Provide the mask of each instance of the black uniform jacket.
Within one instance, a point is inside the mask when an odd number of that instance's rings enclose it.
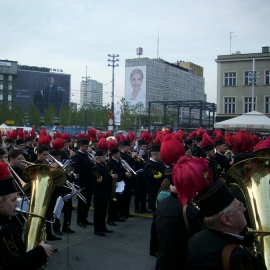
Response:
[[[187,259],[188,241],[191,236],[195,233],[203,229],[201,223],[200,215],[201,217],[200,211],[196,208],[188,204],[186,211],[186,215],[188,220],[190,232],[188,230],[185,224],[183,216],[183,207],[180,203],[177,198],[177,194],[171,193],[171,195],[161,200],[156,210],[155,215],[155,221],[157,229],[158,243],[158,253],[156,265],[156,270],[161,270],[186,269]]]
[[[217,164],[217,173],[219,178],[221,174],[223,171],[226,174],[228,170],[230,167],[229,161],[228,161],[227,157],[217,152],[215,155],[215,157]]]
[[[218,180],[219,176],[218,177],[217,164],[215,160],[206,158],[208,161],[208,166],[210,169],[212,173],[213,180],[214,182]]]
[[[111,158],[110,159],[107,164],[108,166],[108,167],[110,174],[112,174],[116,173],[118,176],[117,182],[118,180],[118,182],[123,181],[126,179],[126,174],[125,176],[126,171],[123,167],[121,163],[120,158],[117,162],[115,159]]]
[[[25,252],[25,248],[22,239],[18,233],[15,227],[13,227],[10,219],[6,216],[0,215],[0,269],[15,270],[21,269],[25,269],[30,270],[39,268],[46,263],[47,259],[46,253],[42,246],[39,246],[28,252]]]
[[[144,168],[144,173],[146,180],[148,188],[148,198],[150,207],[152,210],[155,209],[156,201],[159,189],[163,180],[165,179],[164,168],[162,163],[158,163],[153,161],[149,159],[146,164]]]
[[[92,163],[91,162],[87,154],[83,153],[79,151],[76,151],[74,158],[73,158],[75,162],[75,173],[78,174],[79,174],[79,176],[76,180],[76,184],[78,184],[81,188],[86,187],[92,187],[92,183],[91,179],[92,173],[92,168],[94,164]]]
[[[100,198],[105,198],[109,199],[111,194],[112,184],[112,179],[111,175],[110,175],[107,167],[106,164],[100,165],[102,164],[96,163],[92,169],[92,177],[94,193],[94,197],[97,198],[102,199]]]
[[[230,270],[251,269],[255,270],[258,269],[265,269],[260,263],[258,259],[251,255],[249,251],[241,247],[243,241],[236,237],[228,234],[213,230],[206,229],[196,234],[189,240],[188,249],[188,269],[209,269],[207,270],[216,269],[223,269],[222,264],[222,252],[226,245],[231,244],[235,244],[239,247],[234,248],[231,254],[230,259]]]
[[[195,157],[205,157],[205,154],[201,148],[197,145],[195,145],[192,151],[192,156]]]

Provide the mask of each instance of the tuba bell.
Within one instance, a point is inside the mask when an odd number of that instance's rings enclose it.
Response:
[[[249,217],[251,229],[248,230],[248,233],[253,235],[254,241],[253,246],[254,254],[263,259],[267,269],[270,269],[270,198],[269,193],[270,183],[269,185],[270,177],[270,157],[266,158],[259,157],[255,158],[250,158],[237,163],[230,168],[227,173],[227,183],[236,190],[241,191],[245,199],[248,217]]]
[[[29,213],[27,221],[28,223],[25,235],[25,242],[26,250],[28,251],[38,246],[41,241],[44,240],[44,230],[45,218],[46,214],[53,190],[56,187],[62,186],[66,182],[66,177],[65,173],[61,170],[57,168],[48,165],[40,164],[36,164],[25,168],[22,173],[25,180],[30,183],[31,181],[31,193],[30,202]]]

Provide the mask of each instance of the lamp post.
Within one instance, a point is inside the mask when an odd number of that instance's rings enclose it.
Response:
[[[87,99],[87,91],[88,81],[90,78],[90,76],[87,76],[87,65],[86,68],[86,76],[81,78],[84,79],[85,79],[84,88],[84,99]],[[84,102],[84,134],[86,134],[87,122],[86,124],[87,120],[87,117],[86,102]]]
[[[112,62],[112,64],[108,63],[110,64],[107,65],[112,67],[112,97],[111,112],[113,116],[113,128],[114,126],[114,69],[115,67],[119,67],[119,65],[114,63],[120,60],[116,57],[120,57],[119,56],[118,54],[108,54],[108,57],[110,57],[108,60],[108,62]]]

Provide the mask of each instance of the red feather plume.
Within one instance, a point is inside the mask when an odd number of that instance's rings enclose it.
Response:
[[[251,137],[250,139],[250,135],[247,131],[243,130],[241,130],[235,134],[234,137],[234,143],[233,152],[236,153],[253,152],[253,143]]]
[[[108,150],[113,150],[111,149],[117,148],[117,144],[114,140],[110,140],[108,143]]]
[[[62,138],[57,138],[53,141],[52,145],[52,148],[55,149],[62,149],[64,146],[64,142]]]
[[[38,145],[44,145],[49,146],[50,144],[50,139],[47,135],[43,135],[41,136],[40,136],[38,141]]]
[[[130,142],[132,142],[136,140],[137,138],[137,136],[135,132],[132,131],[128,132],[128,133],[126,137],[126,139]]]
[[[153,141],[153,135],[147,131],[143,131],[145,132],[142,132],[141,137],[141,139],[145,141],[147,145],[151,142]]]
[[[108,148],[108,143],[104,137],[100,138],[100,139],[98,143],[98,148],[102,150],[107,150]]]
[[[207,133],[204,133],[203,136],[202,141],[201,148],[205,148],[203,147],[210,145],[214,146],[214,142],[211,138]]]

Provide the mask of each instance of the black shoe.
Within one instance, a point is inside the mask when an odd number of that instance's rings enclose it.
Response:
[[[134,215],[128,214],[128,217],[132,218],[133,216],[134,218]]]
[[[127,216],[120,216],[120,219],[125,219],[123,220],[130,218]]]
[[[86,224],[83,222],[77,222],[77,224],[79,227],[86,228]]]
[[[57,248],[53,248],[53,252],[55,253],[59,251],[58,250]]]
[[[62,240],[62,238],[60,237],[58,237],[54,235],[50,235],[48,236],[47,234],[47,240],[52,241]]]
[[[116,224],[114,222],[110,221],[108,222],[107,223],[107,224],[112,226],[116,226]]]
[[[140,212],[141,214],[146,213],[152,213],[152,211],[150,210],[143,210]]]
[[[94,233],[99,236],[106,236],[106,234],[100,231],[95,231]]]
[[[113,231],[114,230],[110,230],[106,228],[106,229],[101,232],[108,233],[112,233]]]
[[[150,256],[154,256],[157,257],[157,252],[150,252]]]
[[[75,231],[69,228],[66,230],[67,229],[62,229],[62,232],[67,233],[75,233]]]
[[[60,230],[56,230],[55,232],[54,230],[54,234],[59,235],[57,236],[62,236],[63,234]]]
[[[125,222],[125,220],[121,218],[119,218],[114,221],[116,222]]]
[[[91,222],[90,223],[87,219],[82,222],[86,225],[93,225],[95,224]]]

